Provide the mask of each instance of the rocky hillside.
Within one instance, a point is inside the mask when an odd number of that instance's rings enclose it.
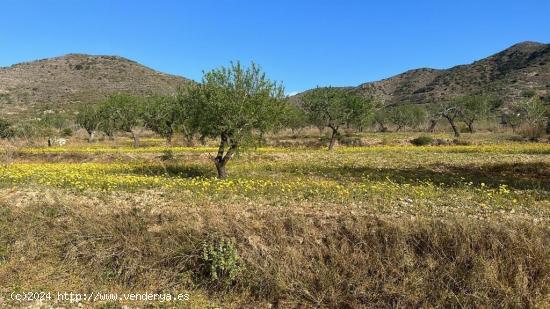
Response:
[[[523,42],[496,54],[470,64],[456,66],[449,69],[440,70],[425,68],[413,70],[379,81],[367,83],[358,86],[354,90],[366,96],[374,96],[382,98],[387,104],[396,104],[408,102],[417,103],[432,103],[467,94],[477,94],[482,93],[499,97],[506,103],[521,98],[524,92],[533,90],[540,95],[550,94],[550,44],[544,44],[532,42]]]
[[[125,58],[114,56],[95,56],[79,54],[71,54],[59,57],[18,64],[5,68],[0,68],[0,106],[1,114],[6,116],[51,109],[55,110],[70,109],[79,103],[86,103],[95,102],[114,92],[125,92],[140,95],[159,93],[173,93],[180,86],[190,83],[188,79],[158,72]]]

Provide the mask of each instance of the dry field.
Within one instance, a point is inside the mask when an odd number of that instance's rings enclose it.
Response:
[[[331,152],[318,148],[273,146],[247,149],[229,163],[229,180],[217,180],[211,157],[216,148],[208,146],[194,147],[164,146],[162,140],[148,138],[140,148],[129,147],[129,141],[105,142],[89,145],[72,141],[64,147],[3,146],[0,179],[0,303],[2,307],[38,304],[13,302],[9,297],[13,291],[189,293],[189,301],[175,302],[81,301],[84,306],[117,308],[123,305],[168,308],[240,307],[259,308],[317,307],[338,308],[426,307],[548,307],[550,303],[550,143],[522,143],[479,134],[463,145],[413,146],[406,142],[407,134],[369,134],[362,136],[374,146],[341,146]],[[70,307],[78,305],[49,301],[49,305]]]

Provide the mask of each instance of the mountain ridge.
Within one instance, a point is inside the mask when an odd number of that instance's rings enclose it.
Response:
[[[399,104],[407,102],[416,103],[433,103],[466,94],[485,94],[497,96],[507,103],[521,98],[522,91],[534,90],[546,95],[550,90],[550,44],[526,41],[515,44],[504,50],[468,64],[461,64],[445,69],[424,68],[409,70],[400,74],[381,80],[361,84],[353,89],[361,95],[378,97],[390,104]]]

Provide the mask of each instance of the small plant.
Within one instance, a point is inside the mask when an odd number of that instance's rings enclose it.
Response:
[[[3,119],[0,119],[0,138],[10,138],[14,136],[15,134],[15,133],[10,123],[10,122],[7,121]]]
[[[431,144],[433,142],[433,138],[432,137],[427,135],[423,135],[423,136],[418,137],[411,140],[411,143],[416,146],[422,146]]]
[[[235,281],[235,280],[242,270],[241,261],[234,244],[228,241],[221,240],[214,243],[204,243],[202,250],[202,259],[205,275],[211,282],[215,282],[223,284],[230,284]]]
[[[73,130],[70,128],[66,128],[62,130],[61,135],[64,137],[69,137],[73,135]]]
[[[161,153],[160,159],[163,161],[169,161],[174,159],[174,154],[172,150],[170,149],[165,149],[167,150],[163,150],[162,155]]]

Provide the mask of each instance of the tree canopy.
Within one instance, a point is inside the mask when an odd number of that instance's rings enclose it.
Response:
[[[214,159],[220,179],[227,177],[225,166],[240,146],[251,138],[257,137],[257,133],[266,132],[277,127],[281,120],[285,104],[284,97],[284,89],[282,85],[269,79],[257,64],[253,63],[248,67],[244,67],[238,62],[232,62],[229,67],[221,67],[205,73],[201,84],[194,90],[193,99],[188,102],[190,118],[189,125],[203,135],[220,139],[218,153]]]
[[[358,126],[362,125],[364,120],[370,115],[372,108],[371,102],[367,98],[352,94],[345,89],[332,87],[319,87],[304,94],[302,99],[303,103],[303,108],[306,113],[311,124],[320,127],[329,127],[332,131],[329,146],[329,150],[333,149],[342,127],[346,125],[353,125]]]

